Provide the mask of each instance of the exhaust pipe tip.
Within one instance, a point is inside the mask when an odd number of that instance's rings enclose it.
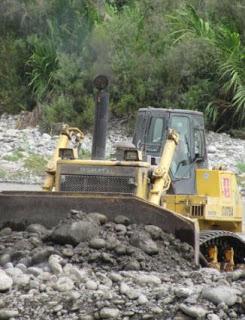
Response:
[[[96,89],[98,89],[100,91],[106,89],[108,87],[109,81],[108,77],[104,75],[98,75],[98,77],[97,75],[93,81],[93,83]]]

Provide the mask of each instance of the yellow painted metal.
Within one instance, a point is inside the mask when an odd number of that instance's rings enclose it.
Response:
[[[236,181],[236,177],[232,172],[219,170],[197,169],[196,172],[196,181],[197,195],[165,195],[164,200],[166,203],[166,207],[182,214],[188,217],[198,219],[201,230],[215,230],[220,229],[235,232],[243,232],[242,217],[242,201]]]
[[[208,258],[209,266],[216,269],[220,270],[220,263],[218,261],[218,250],[217,246],[213,245],[215,246],[210,246],[208,249]]]
[[[201,194],[208,197],[206,214],[205,219],[211,221],[218,221],[218,224],[225,226],[225,230],[228,230],[236,232],[242,232],[242,221],[243,215],[242,200],[237,184],[235,174],[229,171],[218,170],[196,169],[196,178],[197,194]]]
[[[219,170],[198,169],[197,169],[196,172],[196,184],[197,194],[201,195],[205,195],[215,197],[219,197],[220,195],[219,173]]]
[[[84,135],[78,128],[69,127],[68,125],[64,125],[63,127],[57,143],[56,149],[55,149],[52,157],[48,163],[46,169],[46,175],[43,184],[42,189],[45,191],[52,191],[53,188],[55,183],[55,176],[57,167],[57,163],[59,159],[59,150],[63,148],[67,148],[68,145],[70,140],[74,139],[75,143],[79,144],[82,139],[83,139]],[[77,148],[73,148],[74,157],[78,159],[78,152]]]
[[[116,166],[135,167],[139,167],[148,168],[150,167],[149,163],[145,162],[131,161],[127,161],[107,160],[88,160],[77,159],[73,160],[58,160],[57,163],[58,164],[78,165],[83,166],[87,166],[85,165],[92,166]]]
[[[158,167],[156,167],[153,171],[153,179],[154,179],[152,188],[149,193],[149,201],[154,204],[159,205],[162,196],[165,191],[168,190],[171,182],[171,180],[168,173],[170,168],[175,151],[177,145],[179,140],[179,136],[177,132],[175,130],[171,129],[170,129],[168,133],[167,139],[162,153]]]
[[[50,173],[46,173],[45,178],[43,182],[42,189],[44,191],[52,191],[53,188],[55,184],[55,174]]]
[[[231,246],[230,248],[226,248],[226,251],[225,249],[224,254],[225,262],[223,266],[223,270],[227,272],[233,271],[235,265],[234,260],[234,250]]]
[[[136,180],[137,178],[136,182],[137,186],[136,191],[136,196],[137,196],[145,200],[147,199],[148,193],[148,186],[149,182],[148,173],[148,169],[146,168],[139,168],[137,171]]]
[[[59,149],[62,148],[66,148],[69,142],[69,136],[65,134],[61,134],[59,137],[56,149],[55,150],[52,157],[48,163],[46,169],[46,175],[43,184],[42,189],[45,191],[52,191],[55,181],[55,176],[57,164],[57,162],[59,158]]]
[[[119,173],[116,167],[122,168],[135,168],[136,190],[135,195],[143,199],[147,199],[148,193],[148,186],[149,182],[148,173],[150,166],[148,162],[128,161],[92,160],[80,160],[77,159],[73,160],[58,160],[57,163],[56,179],[55,184],[55,190],[59,191],[61,172],[63,166],[69,166],[69,170],[75,174],[82,168],[88,173],[90,168],[94,166],[99,168],[98,173],[99,175],[101,171],[103,174],[105,169],[107,171],[106,167],[111,169],[110,173],[115,175]],[[115,171],[112,170],[115,166]]]

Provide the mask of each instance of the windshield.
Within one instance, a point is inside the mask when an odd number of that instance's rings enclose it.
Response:
[[[165,129],[165,120],[164,118],[156,117],[152,117],[151,119],[149,131],[149,134],[147,138],[147,143],[154,144],[158,144],[162,143],[163,136]]]
[[[138,113],[136,121],[135,129],[133,139],[133,144],[139,149],[141,148],[143,141],[145,126],[146,120],[145,113]]]
[[[174,179],[189,178],[190,174],[190,168],[189,170],[190,164],[189,143],[190,131],[189,118],[184,116],[173,116],[171,120],[171,128],[176,130],[179,134],[179,144],[177,145],[173,160],[171,166],[171,172],[174,178]]]

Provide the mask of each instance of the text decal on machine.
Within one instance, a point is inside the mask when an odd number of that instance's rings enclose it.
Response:
[[[224,197],[229,198],[230,198],[231,194],[230,179],[228,178],[224,178],[222,179],[223,185],[223,189]]]

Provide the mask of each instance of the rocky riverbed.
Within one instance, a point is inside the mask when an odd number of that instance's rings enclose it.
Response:
[[[42,177],[46,161],[50,158],[55,147],[58,136],[45,133],[41,133],[38,127],[34,128],[16,129],[19,120],[19,116],[2,115],[0,119],[0,181],[6,181],[26,183],[41,183]],[[207,140],[209,164],[210,168],[216,165],[224,165],[229,169],[234,171],[240,175],[239,179],[245,186],[244,168],[245,164],[245,140],[231,138],[227,133],[219,134],[209,131],[206,135]],[[124,126],[120,126],[119,122],[111,122],[109,127],[106,153],[108,158],[113,152],[113,146],[117,143],[123,141],[131,141],[131,137],[127,133]],[[81,153],[81,157],[89,158],[92,142],[92,137],[91,133],[87,133],[82,143]]]
[[[114,221],[108,221],[106,214],[71,211],[65,219],[52,229],[48,229],[41,225],[29,225],[23,230],[16,231],[7,226],[0,230],[1,241],[0,250],[0,319],[48,319],[84,320],[107,319],[139,320],[144,319],[178,320],[199,319],[218,320],[225,319],[245,319],[245,270],[223,273],[213,269],[199,269],[194,265],[192,248],[152,225],[147,226],[131,224],[129,219],[123,216],[117,216]]]
[[[58,135],[53,134],[41,133],[38,127],[33,128],[29,127],[24,129],[16,129],[16,126],[18,126],[19,116],[10,116],[5,114],[0,117],[0,181],[5,182],[16,182],[34,184],[43,182],[42,181],[45,165],[52,155],[57,143]],[[113,122],[109,126],[106,150],[107,158],[112,154],[114,150],[113,146],[117,143],[126,140],[130,141],[131,137],[127,135],[125,128],[118,128],[118,125]],[[92,134],[87,132],[82,143],[80,155],[83,158],[89,158],[92,145]]]

